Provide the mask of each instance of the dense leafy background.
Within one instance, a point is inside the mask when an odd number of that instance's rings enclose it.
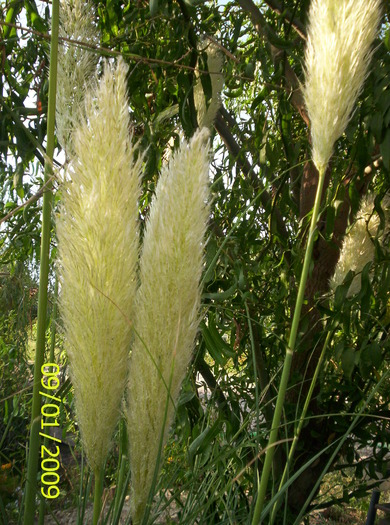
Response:
[[[212,92],[205,49],[211,39],[217,42],[224,57],[225,86],[213,133],[214,154],[211,175],[213,201],[205,263],[202,321],[192,368],[177,413],[176,439],[166,454],[176,460],[166,462],[161,487],[172,489],[182,519],[192,523],[245,523],[250,514],[251,498],[263,457],[258,452],[266,445],[281,366],[285,353],[317,175],[310,161],[309,124],[300,92],[308,1],[291,0],[204,2],[177,0],[95,0],[96,19],[102,35],[100,55],[123,55],[131,68],[128,81],[130,108],[137,138],[147,148],[141,215],[144,219],[170,139],[176,146],[182,135],[191,136],[198,125],[192,89],[199,73],[207,103]],[[345,488],[342,499],[347,502],[353,493],[362,496],[368,490],[364,470],[374,479],[376,470],[386,472],[385,456],[389,442],[389,380],[385,380],[389,361],[389,306],[390,272],[388,244],[377,246],[373,280],[364,272],[361,293],[346,299],[347,284],[339,288],[334,298],[327,284],[336,264],[343,235],[358,210],[361,197],[369,191],[378,195],[377,206],[390,187],[390,52],[389,3],[385,1],[382,28],[377,41],[371,72],[345,135],[337,142],[329,174],[312,268],[281,433],[286,442],[277,449],[272,487],[277,488],[291,436],[327,333],[332,331],[332,338],[303,433],[291,475],[322,450],[320,457],[294,481],[285,500],[285,519],[291,524],[342,438],[342,445],[330,461],[330,469],[355,468],[355,485]],[[26,349],[27,327],[34,321],[35,309],[30,307],[28,320],[22,321],[29,289],[34,289],[35,267],[39,262],[41,187],[45,144],[50,4],[31,0],[6,0],[0,10],[0,93],[1,103],[0,140],[1,294],[1,381],[2,433],[8,423],[13,402],[15,416],[2,441],[1,462],[6,463],[14,457],[11,442],[16,439],[25,448],[28,395],[19,409],[20,393],[29,377]],[[369,456],[362,459],[358,448],[371,445]],[[23,455],[18,456],[18,471],[23,481]],[[200,382],[207,386],[208,400],[201,396]],[[12,375],[19,370],[20,382]],[[196,495],[204,494],[201,505]]]

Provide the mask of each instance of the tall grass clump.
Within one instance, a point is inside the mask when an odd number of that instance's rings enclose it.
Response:
[[[305,84],[303,88],[304,98],[311,124],[312,158],[319,174],[315,199],[294,312],[291,327],[266,455],[255,506],[252,525],[260,523],[272,465],[296,341],[307,279],[311,261],[326,170],[336,141],[345,130],[367,74],[372,51],[372,44],[377,32],[381,14],[381,2],[377,0],[312,0],[309,10],[308,37],[305,58]]]
[[[55,122],[57,87],[58,40],[59,28],[59,0],[52,0],[52,14],[49,75],[49,89],[47,123],[47,141],[44,172],[44,186],[47,190],[43,193],[41,238],[40,253],[40,262],[36,348],[34,369],[32,411],[28,455],[23,521],[24,525],[33,525],[34,521],[40,439],[39,434],[41,419],[41,396],[40,391],[46,339],[49,273],[50,259],[50,253],[52,200],[51,183],[53,172],[53,158],[55,142]]]
[[[130,359],[127,412],[132,490],[132,516],[134,525],[140,525],[146,509],[147,514],[158,472],[162,448],[175,413],[175,404],[192,355],[199,319],[200,293],[200,281],[203,265],[204,236],[208,217],[209,152],[208,147],[208,130],[204,128],[195,134],[189,143],[184,143],[163,170],[159,179],[146,228],[140,262],[140,287],[137,294],[135,320],[135,338]]]
[[[61,284],[60,304],[65,334],[65,343],[70,362],[72,382],[74,386],[77,417],[88,461],[96,476],[95,484],[99,486],[104,461],[109,450],[111,438],[120,414],[121,403],[126,383],[136,288],[136,267],[138,259],[138,203],[140,176],[142,158],[135,159],[135,148],[131,141],[126,86],[127,65],[119,58],[116,68],[107,65],[95,93],[89,93],[86,98],[86,118],[74,131],[75,155],[71,162],[63,188],[61,208],[57,222]]]
[[[380,231],[381,221],[374,205],[375,195],[368,195],[363,200],[359,211],[355,220],[344,239],[340,255],[334,274],[330,280],[330,288],[334,293],[338,286],[342,284],[350,269],[356,274],[351,283],[347,293],[347,298],[359,292],[361,288],[361,273],[366,264],[374,260],[375,250],[374,238],[383,244],[390,229],[389,221],[390,199],[387,195],[382,200],[381,204],[384,215],[384,228]],[[332,336],[332,331],[328,331],[324,345],[318,360],[301,415],[298,422],[286,465],[279,487],[281,489],[287,477],[288,469],[293,459],[300,433],[302,429],[314,389],[317,380]],[[275,506],[272,516],[274,518],[278,507]]]

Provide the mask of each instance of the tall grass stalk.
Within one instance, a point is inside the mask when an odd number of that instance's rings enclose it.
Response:
[[[80,472],[79,480],[80,478],[80,486],[79,490],[77,512],[78,510],[77,521],[77,525],[83,525],[86,512],[86,507],[90,492],[91,492],[92,480],[92,476],[89,470],[85,468],[85,456],[82,452]],[[84,481],[84,474],[86,470],[86,475]]]
[[[340,437],[330,444],[326,446],[320,451],[312,457],[298,470],[293,474],[283,486],[271,499],[262,512],[260,518],[262,521],[270,513],[274,506],[277,502],[287,491],[292,484],[300,477],[303,472],[307,469],[314,463],[325,453],[344,439]],[[286,525],[286,519],[282,522]]]
[[[256,363],[255,344],[252,323],[249,309],[247,301],[245,299],[245,307],[248,325],[251,345],[252,355],[253,369],[256,370]],[[254,469],[254,475],[258,477],[258,465],[259,447],[258,440],[256,440],[255,462]],[[258,413],[260,408],[259,395],[259,386],[257,380],[255,383],[255,405]],[[256,423],[256,435],[259,436],[259,415],[257,412]]]
[[[104,467],[96,467],[94,470],[94,483],[95,481],[94,490],[93,516],[92,525],[97,525],[101,514],[102,508],[103,479],[104,475]]]
[[[124,499],[122,497],[124,493],[126,493],[128,485],[128,481],[126,479],[126,469],[128,466],[128,448],[127,435],[126,422],[124,418],[121,418],[119,425],[119,463],[117,469],[117,483],[115,493],[114,507],[113,516],[114,514],[113,523],[114,523],[117,516],[119,517],[123,504]]]
[[[298,330],[307,279],[311,262],[314,243],[316,238],[316,230],[325,176],[325,170],[319,173],[319,177],[314,207],[313,209],[307,245],[303,265],[298,292],[286,354],[283,367],[271,430],[257,497],[252,521],[252,525],[256,525],[260,522],[260,518],[267,490],[269,477],[271,471],[277,438],[280,424],[293,356]]]
[[[51,221],[52,199],[50,179],[52,175],[52,165],[54,149],[55,116],[56,110],[57,59],[58,51],[59,11],[59,0],[53,0],[52,9],[50,60],[49,79],[48,119],[47,128],[47,144],[45,164],[44,181],[47,185],[43,197],[40,260],[40,271],[38,301],[37,338],[35,359],[32,410],[26,484],[24,518],[24,525],[33,525],[35,513],[35,499],[36,493],[40,438],[39,439],[41,400],[40,392],[42,373],[41,368],[44,362],[47,303],[48,288],[50,235],[51,229]]]
[[[293,441],[289,453],[288,457],[280,483],[278,492],[280,493],[288,475],[289,469],[292,463],[301,432],[312,397],[317,380],[327,351],[330,340],[333,335],[331,331],[328,331],[321,353],[320,357],[317,364],[303,408],[295,432]],[[280,500],[275,505],[271,517],[271,525],[274,523]]]
[[[253,516],[252,525],[261,524],[261,514],[267,490],[284,402],[298,330],[306,283],[311,261],[326,169],[336,141],[345,130],[367,74],[372,51],[371,47],[376,34],[381,12],[379,0],[345,0],[337,2],[333,0],[312,0],[309,11],[308,39],[305,56],[305,82],[303,93],[311,124],[312,150],[312,157],[319,175],[309,234],[290,335],[286,352],[272,426],[270,433],[265,460]]]
[[[57,319],[57,309],[58,287],[58,281],[57,278],[55,282],[54,297],[54,303],[53,310],[51,318],[51,322],[50,343],[50,349],[49,362],[54,364],[55,356],[56,327]],[[44,518],[45,514],[46,502],[45,497],[41,496],[39,511],[39,520],[38,525],[44,525]],[[46,436],[44,439],[44,446],[48,448],[49,442]],[[50,367],[51,371],[53,371],[53,367]]]

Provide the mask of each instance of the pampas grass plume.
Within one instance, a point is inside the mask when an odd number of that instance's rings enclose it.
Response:
[[[197,132],[188,144],[184,143],[172,157],[160,176],[145,233],[140,265],[140,285],[136,302],[135,339],[130,360],[128,392],[128,426],[132,488],[132,513],[134,525],[139,524],[144,512],[153,482],[153,477],[158,458],[160,436],[166,442],[167,434],[174,415],[174,405],[191,359],[199,318],[200,292],[200,281],[203,263],[204,236],[208,215],[208,175],[209,167],[207,142],[209,134],[207,128]],[[164,426],[164,419],[167,402],[168,415]]]
[[[351,270],[356,274],[348,290],[347,298],[359,292],[361,288],[361,273],[366,264],[374,260],[375,250],[373,239],[378,235],[378,231],[380,224],[380,219],[378,214],[374,208],[374,195],[370,195],[363,199],[361,206],[355,221],[346,235],[344,239],[339,259],[333,276],[330,281],[330,287],[334,292],[338,286],[341,285],[348,272]],[[385,213],[385,230],[382,232],[380,240],[384,240],[390,229],[390,198],[385,196],[381,205]]]
[[[69,156],[74,155],[74,149],[72,137],[72,131],[76,127],[83,114],[85,93],[92,85],[95,80],[95,73],[98,61],[98,54],[91,49],[81,47],[85,44],[93,47],[98,45],[100,41],[100,35],[94,19],[93,7],[90,2],[83,0],[60,0],[60,21],[59,36],[65,39],[59,47],[56,114],[57,136],[59,142]],[[71,39],[79,44],[67,43],[66,39]]]
[[[86,98],[86,119],[74,133],[76,157],[72,159],[70,181],[64,186],[62,204],[57,224],[61,281],[60,303],[75,395],[76,410],[82,438],[90,465],[95,470],[100,468],[109,449],[111,437],[118,419],[127,377],[129,349],[132,329],[128,319],[132,320],[136,287],[136,268],[138,257],[138,204],[141,157],[134,161],[134,147],[131,143],[129,133],[130,124],[126,94],[126,80],[127,68],[120,58],[116,68],[107,66],[96,93]]]
[[[341,136],[347,125],[366,76],[372,52],[372,44],[376,35],[381,13],[381,0],[312,0],[309,12],[308,39],[305,58],[306,81],[303,90],[306,105],[311,123],[312,149],[313,160],[319,171],[326,169],[335,141]]]
[[[199,127],[201,128],[205,127],[211,129],[221,104],[221,94],[224,82],[224,76],[222,72],[223,66],[223,56],[217,45],[210,41],[206,50],[207,56],[208,70],[210,74],[211,86],[211,98],[208,106],[206,109],[206,103],[202,85],[200,78],[198,78],[194,88],[194,101],[198,116]]]

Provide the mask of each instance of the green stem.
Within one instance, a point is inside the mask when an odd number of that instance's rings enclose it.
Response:
[[[126,477],[127,457],[124,455],[122,455],[119,462],[117,478],[117,485],[115,493],[115,497],[113,518],[112,525],[119,524],[120,516],[125,498],[128,485],[128,480]]]
[[[252,525],[257,525],[261,523],[261,514],[263,507],[270,473],[272,466],[273,460],[284,403],[292,362],[299,325],[305,290],[311,262],[317,224],[325,175],[325,169],[319,172],[319,178],[309,231],[309,235],[307,244],[295,308],[292,323],[291,331],[285,357],[278,395],[276,403],[272,426],[268,442],[264,465],[261,478],[252,521]]]
[[[99,518],[101,513],[102,504],[103,482],[103,468],[97,468],[94,472],[95,482],[94,493],[93,516],[93,525],[98,525]]]
[[[55,281],[54,300],[53,312],[51,319],[51,328],[50,349],[50,353],[49,362],[54,364],[55,354],[56,323],[57,315],[57,309],[58,287],[58,280]],[[45,497],[41,496],[39,511],[39,516],[38,525],[44,525],[44,521],[45,513],[46,502]],[[46,448],[49,447],[49,440],[46,436],[44,439],[44,445]],[[49,368],[53,371],[54,366]]]
[[[246,301],[244,302],[248,321],[248,325],[251,345],[252,353],[253,367],[254,371],[257,371],[258,365],[256,357],[255,344],[252,324],[249,309]],[[258,440],[256,440],[256,444],[255,459],[256,457],[254,468],[256,479],[258,479],[258,459],[259,451]],[[255,405],[258,413],[260,405],[259,399],[258,384],[256,380],[255,385]],[[259,415],[257,412],[256,424],[256,436],[259,436],[260,431],[259,426]]]
[[[309,406],[313,393],[322,365],[332,333],[331,331],[328,331],[324,345],[311,382],[309,391],[306,397],[305,402],[294,437],[292,444],[279,487],[279,491],[280,491],[285,482],[286,478],[294,456],[296,448]],[[271,517],[271,525],[273,524],[276,516],[276,513],[280,505],[276,501]]]
[[[121,418],[119,425],[119,461],[117,479],[117,485],[115,495],[114,518],[119,514],[122,497],[122,493],[128,488],[125,485],[125,473],[127,461],[128,452],[127,433],[125,418]]]
[[[36,492],[40,437],[39,439],[40,421],[41,399],[40,390],[42,374],[41,368],[44,362],[47,303],[48,278],[49,270],[49,257],[51,222],[51,207],[52,197],[50,183],[43,196],[40,265],[40,273],[38,301],[37,341],[36,346],[32,409],[28,460],[25,499],[24,525],[33,525],[35,512],[35,498]],[[52,174],[52,162],[54,150],[54,138],[56,95],[57,71],[58,34],[59,20],[59,0],[53,0],[52,15],[52,26],[49,79],[48,121],[47,128],[47,145],[44,180],[47,184]]]

